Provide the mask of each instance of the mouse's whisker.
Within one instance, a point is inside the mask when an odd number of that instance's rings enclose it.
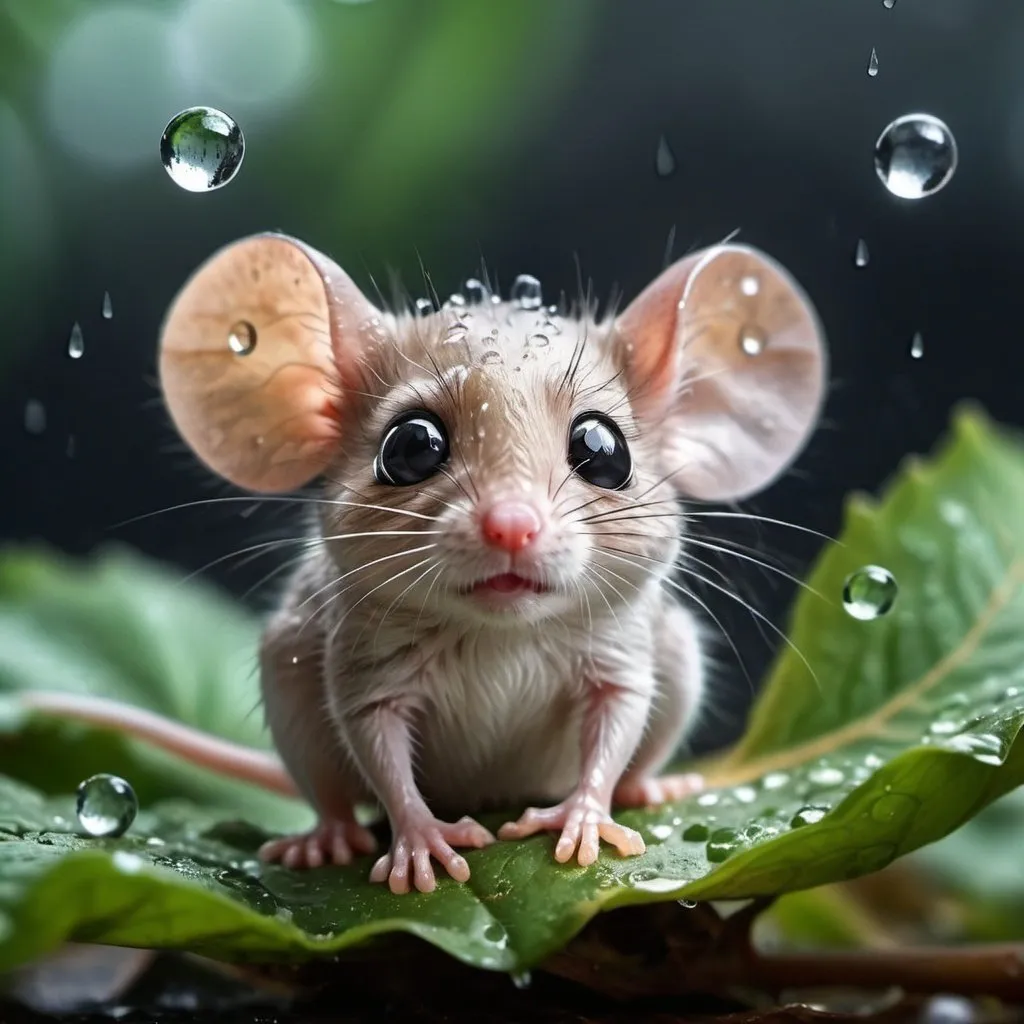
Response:
[[[603,551],[628,563],[640,570],[648,572],[652,576],[659,578],[661,583],[675,590],[699,606],[712,620],[731,648],[736,658],[738,664],[753,693],[755,688],[752,678],[741,655],[737,646],[722,622],[708,604],[690,590],[668,577],[664,577],[654,569],[647,568],[634,560],[636,557],[647,558],[631,553],[629,558],[613,554],[611,549],[604,548]],[[662,565],[661,560],[654,558],[648,558],[649,561]]]
[[[438,559],[436,565],[435,573],[428,586],[424,594],[419,613],[414,623],[413,634],[418,636],[419,626],[421,621],[430,595],[443,573],[445,565],[443,560]]]
[[[438,567],[438,561],[435,557],[428,560],[427,568],[402,590],[389,604],[380,618],[374,636],[372,647],[376,658],[380,632],[389,614],[406,596],[417,584]],[[357,646],[366,627],[365,624],[353,643],[353,647]]]
[[[593,581],[595,590],[604,602],[617,626],[620,626],[619,621],[616,613],[601,585],[603,583],[607,584],[607,580],[600,574],[600,570],[598,566],[592,562],[589,566],[584,569],[584,577]]]

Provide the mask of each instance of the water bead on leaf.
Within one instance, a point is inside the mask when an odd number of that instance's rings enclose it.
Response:
[[[212,107],[198,106],[181,111],[168,122],[160,141],[161,160],[170,177],[179,187],[191,192],[207,192],[225,185],[235,177],[242,163],[245,147],[243,134],[235,121],[228,115]]]
[[[898,198],[917,199],[934,194],[947,185],[952,178],[958,164],[958,152],[955,140],[947,125],[938,118],[927,114],[909,114],[893,120],[882,132],[875,144],[874,162],[877,175],[888,190]]]
[[[869,564],[857,570],[848,576],[844,583],[842,595],[843,605],[847,613],[854,618],[863,621],[873,620],[888,613],[895,603],[898,592],[898,584],[892,573],[883,567]]]
[[[78,787],[76,795],[76,813],[82,829],[88,834],[95,837],[117,837],[125,833],[134,821],[138,810],[138,802],[133,789],[125,779],[109,774],[97,774],[83,781]]]

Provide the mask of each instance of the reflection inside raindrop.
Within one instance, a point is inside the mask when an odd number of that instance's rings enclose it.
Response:
[[[237,355],[248,355],[255,349],[257,341],[257,333],[255,327],[247,321],[239,321],[231,327],[228,339],[229,348]]]
[[[868,246],[863,238],[857,241],[854,256],[854,263],[856,267],[861,268],[868,265],[870,256]]]
[[[870,54],[867,69],[867,73],[869,77],[874,77],[878,75],[879,65],[878,56],[875,48],[873,47]]]
[[[844,609],[853,618],[864,621],[872,620],[884,615],[890,611],[896,600],[898,592],[898,584],[892,573],[886,568],[875,565],[868,565],[857,570],[848,576],[844,583],[842,596]]]
[[[924,340],[921,332],[915,332],[912,339],[910,350],[911,357],[915,359],[920,359],[924,353]]]
[[[138,810],[138,802],[132,787],[122,778],[108,774],[98,774],[87,779],[78,786],[76,794],[76,811],[79,822],[85,832],[95,837],[116,837],[122,835],[134,821]]]
[[[875,144],[874,163],[878,177],[893,195],[907,199],[918,199],[935,193],[949,183],[957,167],[958,153],[955,140],[946,123],[931,115],[914,113],[897,118],[884,129]]]
[[[113,316],[113,310],[111,297],[109,292],[105,291],[103,296],[102,305],[102,317],[105,319],[111,319]]]
[[[238,125],[230,116],[214,108],[199,106],[181,111],[168,122],[160,141],[161,159],[168,174],[179,187],[192,192],[205,192],[219,188],[233,179],[241,165],[244,154],[244,138]]]

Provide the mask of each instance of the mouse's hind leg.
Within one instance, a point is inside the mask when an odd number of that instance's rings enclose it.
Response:
[[[355,855],[374,852],[376,845],[373,835],[356,821],[355,802],[363,796],[355,773],[344,754],[325,703],[323,677],[323,633],[315,618],[317,577],[300,572],[280,611],[271,618],[265,630],[260,651],[261,684],[267,722],[279,754],[297,786],[314,807],[319,820],[309,832],[273,839],[260,848],[260,858],[292,868],[313,868],[328,864],[349,864]]]
[[[695,621],[685,608],[672,604],[665,608],[660,626],[656,659],[656,690],[646,731],[629,767],[620,780],[613,795],[613,803],[621,807],[643,807],[679,800],[703,789],[703,777],[694,773],[658,775],[660,770],[672,756],[693,721],[700,702],[703,684],[699,637]]]

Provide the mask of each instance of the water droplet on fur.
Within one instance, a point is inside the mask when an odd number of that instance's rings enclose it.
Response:
[[[665,136],[663,134],[659,139],[656,155],[655,168],[659,177],[667,177],[673,174],[676,169],[676,159]]]
[[[181,111],[170,120],[165,128],[160,141],[161,160],[172,180],[180,187],[191,192],[204,192],[216,189],[228,183],[235,177],[242,163],[245,147],[243,135],[237,123],[225,113],[212,107],[198,106]]]
[[[541,348],[546,347],[550,344],[550,340],[547,335],[540,333],[535,333],[528,338],[528,346],[535,348]]]
[[[113,315],[113,310],[111,297],[108,291],[105,291],[103,296],[101,312],[104,319],[112,319]]]
[[[481,362],[485,365],[498,365],[503,363],[503,359],[502,354],[494,350],[489,350],[482,355]]]
[[[865,240],[862,238],[857,240],[854,256],[854,265],[858,268],[862,268],[868,265],[870,258],[869,248]]]
[[[522,274],[515,279],[511,293],[513,301],[520,309],[531,310],[539,309],[542,304],[542,296],[541,285],[538,279],[530,275]]]
[[[45,432],[47,423],[47,415],[45,406],[39,400],[31,399],[26,402],[24,413],[24,428],[28,434],[39,435]]]
[[[879,69],[879,62],[877,53],[875,48],[873,47],[870,54],[867,66],[867,73],[869,77],[876,77]]]
[[[521,971],[511,973],[511,979],[515,987],[520,990],[524,990],[530,987],[532,981],[532,977],[530,971]]]
[[[257,341],[257,333],[255,327],[247,321],[238,321],[231,328],[228,339],[229,348],[237,355],[248,355],[255,349]]]
[[[757,325],[749,324],[743,326],[740,331],[740,347],[747,356],[757,356],[764,350],[767,340],[765,332]]]
[[[823,819],[827,812],[827,808],[812,806],[806,806],[799,809],[789,823],[792,828],[797,828],[811,824],[815,824]]]
[[[490,293],[485,285],[479,279],[473,278],[465,280],[464,287],[465,294],[468,304],[473,305],[483,303],[488,297]]]
[[[744,296],[751,297],[755,296],[759,293],[760,285],[759,279],[753,275],[745,275],[740,281],[740,288],[741,292]]]
[[[417,298],[414,304],[417,315],[422,316],[426,316],[432,313],[434,309],[432,300],[426,298]]]
[[[68,354],[71,359],[80,359],[84,353],[84,335],[80,325],[76,320],[71,330],[68,345]]]
[[[134,821],[138,810],[138,801],[130,784],[122,778],[108,774],[97,774],[85,780],[78,786],[76,794],[76,813],[82,829],[93,837],[116,837],[122,835]]]
[[[883,131],[875,144],[874,161],[877,175],[888,190],[898,198],[917,199],[936,193],[950,181],[957,167],[958,155],[956,142],[948,127],[939,118],[926,114],[908,114],[894,120]]]
[[[449,297],[446,304],[446,306],[460,308],[465,307],[466,303],[465,297],[460,293],[452,293]]]
[[[923,357],[924,351],[924,340],[921,332],[915,332],[911,341],[910,354],[912,358],[919,359]]]
[[[873,620],[888,613],[895,603],[898,592],[898,584],[891,572],[883,567],[869,564],[857,570],[848,576],[843,587],[842,597],[845,610],[853,618],[863,621]]]

